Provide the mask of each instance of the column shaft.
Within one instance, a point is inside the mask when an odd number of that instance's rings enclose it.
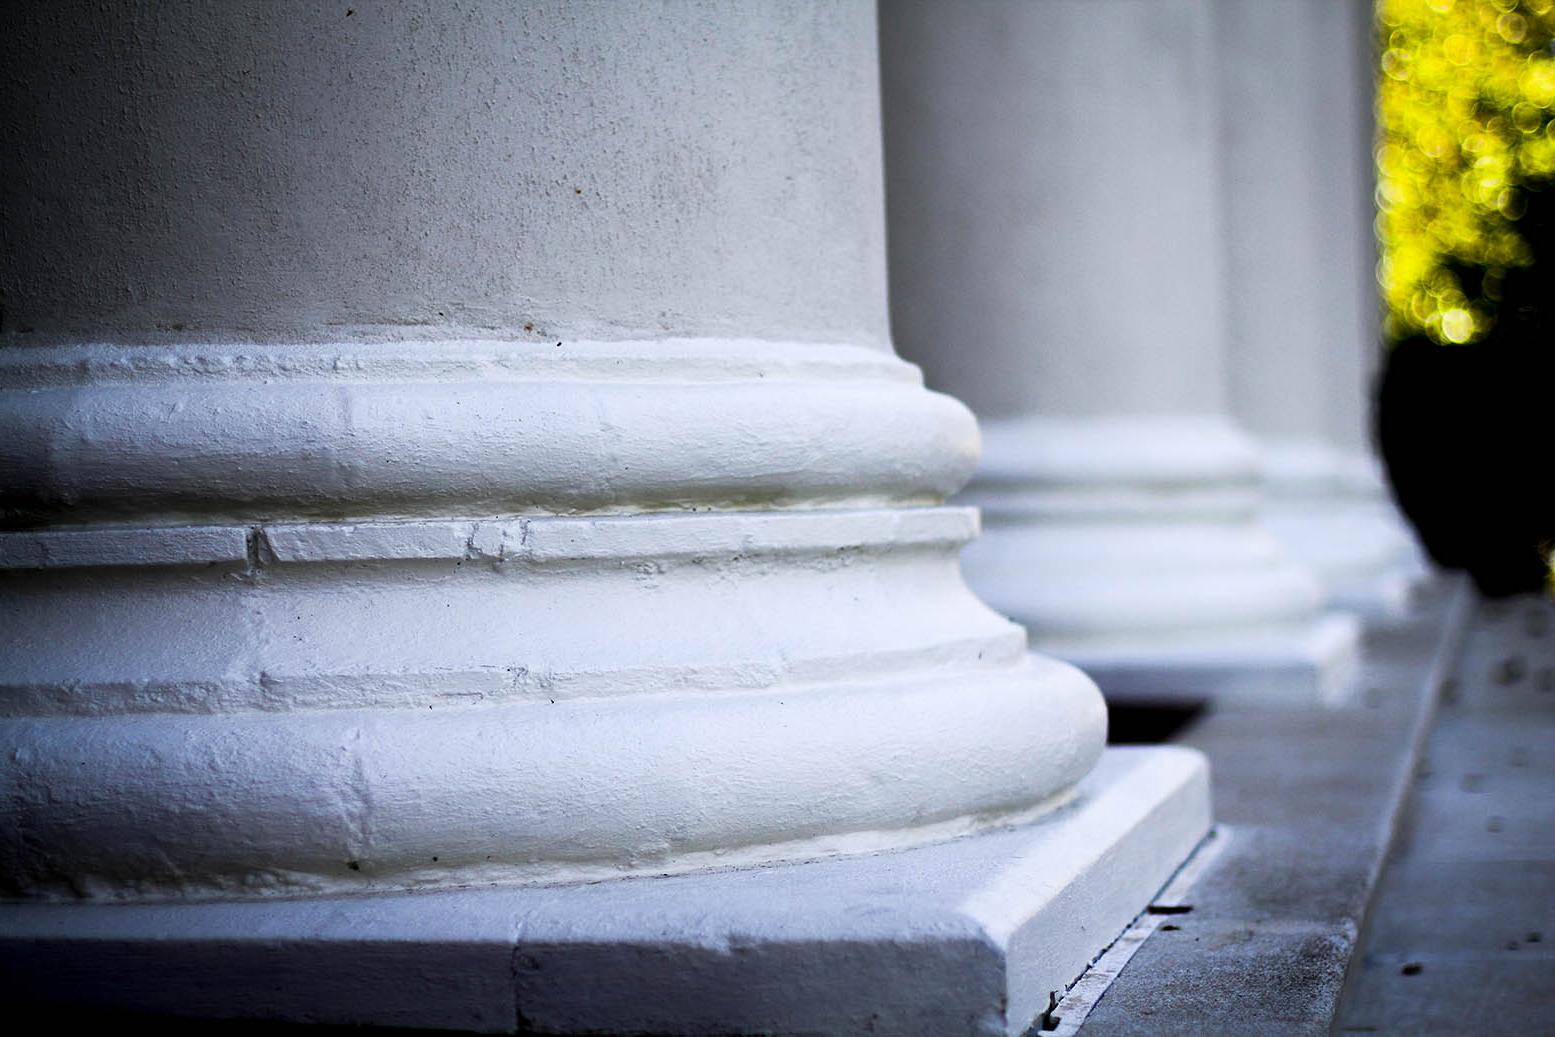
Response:
[[[1417,550],[1388,502],[1366,432],[1369,390],[1379,343],[1371,201],[1371,69],[1369,5],[1345,0],[1272,0],[1256,5],[1221,1],[1216,12],[1221,74],[1219,103],[1227,206],[1232,398],[1236,414],[1258,438],[1266,497],[1265,520],[1289,548],[1322,576],[1330,602],[1376,615],[1403,609],[1420,570]]]

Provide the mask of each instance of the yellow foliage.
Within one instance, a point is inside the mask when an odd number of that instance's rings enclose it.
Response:
[[[1441,343],[1467,343],[1482,337],[1491,327],[1498,280],[1507,267],[1525,265],[1532,259],[1514,224],[1523,211],[1520,184],[1555,175],[1555,0],[1379,0],[1380,68],[1378,99],[1377,198],[1382,255],[1378,273],[1388,310],[1387,331],[1391,340],[1422,332]],[[1449,266],[1452,262],[1488,270],[1478,296],[1470,294]]]

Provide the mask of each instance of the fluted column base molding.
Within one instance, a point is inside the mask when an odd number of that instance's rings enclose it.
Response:
[[[231,903],[10,905],[0,909],[7,1003],[56,1004],[217,1018],[248,1018],[501,1032],[583,1033],[1020,1035],[1126,926],[1209,831],[1210,807],[1205,762],[1191,749],[1108,749],[1066,808],[1036,822],[926,847],[828,861],[557,887],[514,887]]]
[[[1292,556],[1260,521],[1257,455],[1250,441],[1227,422],[1216,417],[1169,416],[1081,419],[1029,418],[985,424],[985,458],[963,500],[983,507],[985,531],[962,555],[967,579],[984,601],[1028,628],[1034,649],[1081,666],[1112,698],[1184,699],[1271,706],[1338,704],[1352,694],[1359,655],[1359,621],[1350,614],[1325,612],[1323,590],[1313,571]]]
[[[520,343],[482,340],[275,345],[170,341],[143,345],[84,345],[3,351],[0,470],[14,477],[0,564],[0,894],[29,898],[183,899],[372,892],[490,882],[543,883],[779,861],[919,844],[1031,819],[1061,802],[1102,751],[1106,716],[1094,685],[1070,666],[1027,656],[1024,635],[967,591],[956,558],[978,527],[974,511],[937,504],[967,477],[978,445],[974,419],[888,352],[857,346],[734,340]]]
[[[1097,687],[1073,666],[1028,653],[1025,633],[980,602],[962,580],[958,554],[979,528],[973,510],[941,504],[970,474],[979,442],[972,415],[886,351],[844,344],[690,340],[522,343],[466,341],[273,345],[169,343],[0,350],[0,474],[12,475],[0,548],[0,891],[8,997],[186,1014],[534,1032],[1020,1032],[1122,930],[1207,830],[1205,761],[1181,750],[1103,755],[1106,715]]]
[[[1315,570],[1327,589],[1329,605],[1373,619],[1394,619],[1409,615],[1416,594],[1430,577],[1430,568],[1420,547],[1391,502],[1375,462],[1364,455],[1350,454],[1319,443],[1266,444],[1261,455],[1265,489],[1264,522],[1292,553]]]

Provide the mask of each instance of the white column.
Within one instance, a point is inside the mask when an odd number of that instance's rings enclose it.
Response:
[[[1357,0],[1270,0],[1253,4],[1223,0],[1216,7],[1228,254],[1232,398],[1236,415],[1258,438],[1266,490],[1265,521],[1295,554],[1319,572],[1333,604],[1375,615],[1405,610],[1411,586],[1424,572],[1418,551],[1387,498],[1368,433],[1371,385],[1379,349],[1379,306],[1375,289],[1371,151],[1371,5]]]
[[[1353,618],[1323,615],[1317,579],[1257,523],[1256,452],[1228,415],[1226,273],[1216,141],[1213,11],[1207,0],[1094,3],[1081,0],[958,5],[890,1],[883,14],[893,327],[904,356],[923,364],[929,384],[960,396],[984,419],[985,453],[967,499],[982,506],[987,532],[963,555],[967,577],[987,602],[1029,627],[1037,647],[1081,664],[1110,693],[1298,703],[1335,700],[1347,691],[1357,640]]]
[[[0,709],[0,890],[8,897],[5,954],[32,986],[112,1006],[422,1025],[465,1025],[463,992],[490,982],[496,1011],[547,1031],[844,1029],[850,1012],[976,1011],[1017,1033],[1141,908],[1208,825],[1203,761],[1180,751],[1102,757],[1105,715],[1096,687],[1071,666],[1027,654],[1025,634],[967,591],[956,558],[978,527],[974,510],[942,504],[971,474],[979,444],[973,416],[895,357],[888,337],[875,16],[873,6],[357,3],[53,6],[28,10],[5,40],[4,348],[0,348]],[[825,897],[837,869],[726,870],[931,844],[894,894],[868,857],[849,864],[884,913],[838,911]],[[234,963],[249,953],[307,976],[282,997]],[[923,963],[976,932],[975,980]],[[785,964],[805,941],[847,948],[845,968]],[[734,940],[751,952],[687,976],[683,960]],[[364,978],[330,948],[373,938]],[[134,951],[105,974],[92,964],[103,939]],[[685,879],[583,886],[598,878],[676,873]],[[739,893],[752,881],[779,881],[780,897]],[[997,830],[962,867],[943,860]],[[744,983],[787,993],[741,1001]]]

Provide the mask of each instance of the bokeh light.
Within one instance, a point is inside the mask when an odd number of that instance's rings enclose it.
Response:
[[[1500,281],[1507,269],[1528,264],[1532,256],[1516,225],[1524,206],[1525,185],[1555,176],[1555,0],[1379,0],[1380,69],[1378,99],[1378,230],[1383,252],[1378,273],[1386,304],[1386,334],[1390,342],[1421,333],[1443,344],[1470,343],[1483,337],[1494,324]]]

